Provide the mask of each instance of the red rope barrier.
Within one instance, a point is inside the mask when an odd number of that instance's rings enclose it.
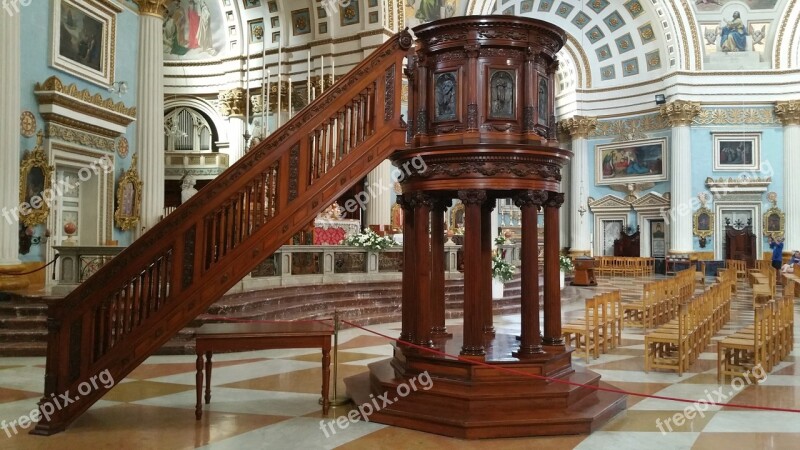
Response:
[[[583,384],[561,379],[532,374],[505,367],[500,367],[492,364],[455,355],[451,355],[438,350],[425,347],[395,338],[386,335],[347,321],[341,321],[344,323],[392,341],[438,355],[452,358],[469,363],[484,366],[516,375],[552,382],[587,388],[595,390],[628,395],[693,404],[703,402],[710,405],[746,409],[770,411],[800,413],[800,409],[755,406],[732,403],[705,402],[704,400],[693,400],[674,397],[645,394],[627,391],[619,389],[588,385]]]

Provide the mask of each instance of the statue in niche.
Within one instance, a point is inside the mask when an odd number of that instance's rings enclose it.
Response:
[[[547,109],[548,101],[548,88],[546,79],[543,78],[539,80],[538,97],[538,121],[543,124],[547,124],[548,113]]]
[[[746,50],[746,38],[747,34],[742,20],[738,11],[733,13],[733,18],[730,22],[724,19],[726,25],[722,27],[721,38],[721,48],[723,52],[738,52]]]
[[[436,79],[435,92],[435,116],[437,121],[448,120],[452,120],[456,119],[456,78],[454,72],[448,72],[437,75]]]
[[[490,83],[491,99],[491,117],[496,118],[514,118],[514,81],[512,75],[506,71],[497,71],[492,74]]]

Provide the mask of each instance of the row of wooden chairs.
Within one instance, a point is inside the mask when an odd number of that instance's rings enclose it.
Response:
[[[731,269],[735,271],[737,275],[737,280],[744,280],[747,278],[748,274],[747,268],[746,261],[740,260],[727,259],[725,261],[727,269]]]
[[[756,268],[749,271],[749,280],[752,286],[753,300],[753,305],[764,303],[775,297],[776,289],[776,277],[775,270],[771,265],[771,261],[760,260],[756,262]]]
[[[749,373],[759,376],[755,369],[760,367],[765,374],[771,372],[772,368],[789,355],[793,349],[794,306],[795,282],[791,279],[785,288],[783,296],[754,307],[754,324],[738,331],[718,343],[718,358],[717,365],[718,381],[729,375],[733,377],[745,376]]]
[[[604,353],[621,345],[623,325],[621,299],[620,290],[599,294],[585,301],[584,317],[562,325],[562,334],[567,345],[571,345],[577,353],[583,353],[588,364],[590,357],[598,358],[600,353]]]
[[[601,256],[596,258],[595,272],[597,275],[612,276],[651,276],[654,272],[654,259],[645,257],[623,257]]]
[[[646,331],[669,321],[677,315],[678,305],[691,298],[695,288],[696,280],[693,269],[687,269],[679,272],[674,277],[655,281],[644,284],[641,298],[623,303],[624,322],[626,326],[641,327]]]
[[[730,305],[732,296],[729,277],[714,285],[702,293],[679,305],[677,317],[645,336],[645,372],[655,369],[666,369],[675,370],[681,376],[711,342],[712,336],[717,333],[730,318]]]

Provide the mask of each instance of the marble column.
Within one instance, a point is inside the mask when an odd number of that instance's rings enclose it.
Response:
[[[0,67],[0,103],[0,165],[3,169],[4,175],[0,180],[0,237],[0,289],[12,289],[26,287],[27,281],[23,278],[9,275],[23,270],[19,258],[19,221],[9,211],[19,204],[20,133],[21,95],[21,38],[20,13],[8,14],[4,11],[0,11],[0,59],[3,63]]]
[[[367,175],[367,184],[364,191],[370,196],[366,205],[366,221],[367,225],[380,225],[378,226],[390,225],[391,207],[391,194],[394,182],[391,175],[392,167],[391,161],[385,159],[381,164]]]
[[[776,102],[775,113],[783,124],[783,168],[784,179],[783,200],[785,215],[785,250],[790,251],[800,248],[800,203],[794,200],[794,193],[800,192],[800,152],[798,145],[800,141],[800,100]]]
[[[246,114],[245,91],[243,88],[236,88],[221,92],[218,95],[220,114],[224,117],[228,118],[229,122],[228,134],[229,144],[228,152],[229,156],[229,164],[231,165],[240,159],[245,153],[244,140],[243,136],[246,129],[245,114]]]
[[[578,209],[587,208],[586,199],[588,195],[588,176],[592,167],[588,161],[588,136],[597,126],[597,118],[577,115],[559,122],[561,129],[570,135],[572,140],[572,150],[574,154],[570,169],[570,209],[569,213],[570,225],[569,231],[570,235],[570,255],[575,256],[589,255],[591,250],[590,235],[590,219],[586,210],[582,215]]]
[[[164,141],[164,90],[163,67],[163,19],[166,5],[169,0],[135,0],[139,7],[140,14],[139,23],[139,41],[137,103],[137,137],[139,168],[143,183],[142,201],[140,226],[143,231],[152,228],[164,215],[164,186],[165,180]]]
[[[692,203],[692,186],[691,179],[692,169],[691,146],[691,124],[694,117],[700,113],[701,108],[700,103],[681,100],[677,100],[661,106],[660,114],[666,117],[672,127],[671,138],[669,145],[670,159],[671,195],[671,208],[669,216],[664,218],[669,222],[670,236],[670,254],[688,254],[693,252],[692,215],[691,207]]]

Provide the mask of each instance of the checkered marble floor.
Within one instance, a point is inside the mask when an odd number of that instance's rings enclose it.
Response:
[[[0,431],[0,449],[96,448],[133,449],[378,449],[486,449],[642,449],[797,448],[800,437],[800,414],[713,406],[681,424],[664,422],[685,409],[685,403],[628,396],[628,408],[592,435],[465,441],[367,422],[357,422],[326,436],[319,423],[346,415],[353,405],[335,408],[329,417],[322,417],[319,405],[320,355],[313,349],[263,351],[215,355],[212,398],[200,421],[195,421],[195,356],[153,356],[121,382],[63,433],[50,437],[31,436],[26,432]],[[714,391],[725,395],[725,401],[749,405],[800,408],[800,366],[796,363],[800,346],[760,384],[742,386],[716,383],[716,346],[712,344],[682,377],[670,372],[643,372],[643,335],[640,329],[625,329],[622,346],[590,362],[587,366],[602,375],[603,381],[626,391],[698,400],[708,398]],[[42,392],[44,358],[0,358],[0,421],[10,422],[30,413]],[[388,341],[362,330],[350,329],[340,332],[338,393],[344,393],[343,378],[363,372],[369,363],[387,358],[393,351]],[[625,293],[641,292],[642,279],[601,278],[598,288],[566,288],[563,293],[565,318],[580,315],[583,299],[603,290],[620,289]],[[751,292],[742,282],[732,312],[732,319],[715,339],[719,339],[752,321]],[[519,316],[496,316],[495,325],[499,331],[519,332]],[[399,323],[368,327],[391,336],[399,335]],[[573,357],[575,366],[586,365],[583,358]],[[460,319],[447,324],[458,328]]]

